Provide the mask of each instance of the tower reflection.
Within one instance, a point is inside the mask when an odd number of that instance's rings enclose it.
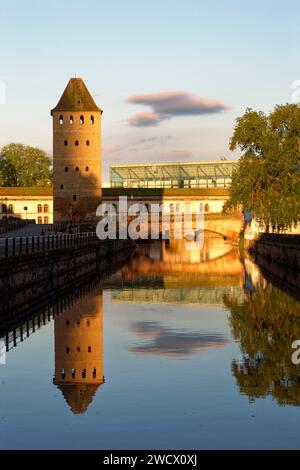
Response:
[[[82,299],[59,316],[55,318],[55,373],[54,382],[61,391],[72,412],[75,414],[86,412],[95,395],[98,388],[104,381],[103,372],[103,295],[102,290],[90,295]]]

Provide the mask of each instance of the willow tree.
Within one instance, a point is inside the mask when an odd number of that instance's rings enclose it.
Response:
[[[297,222],[300,216],[300,104],[287,104],[274,107],[274,111],[267,115],[262,112],[257,112],[251,109],[247,109],[244,115],[237,119],[233,135],[230,142],[230,150],[239,149],[242,153],[237,169],[233,175],[230,191],[230,198],[224,209],[235,209],[242,206],[243,210],[251,210],[254,217],[267,224],[275,224],[281,227],[289,226]]]

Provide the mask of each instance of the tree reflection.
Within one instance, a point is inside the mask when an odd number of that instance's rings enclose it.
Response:
[[[235,299],[225,296],[224,303],[230,310],[230,322],[234,338],[239,342],[243,357],[242,362],[232,361],[232,371],[238,383],[241,393],[247,394],[252,399],[272,395],[280,405],[300,405],[300,366],[293,365],[291,358],[293,351],[291,346],[294,339],[300,339],[300,303],[281,290],[268,283],[264,282],[253,292],[247,293],[242,304]]]

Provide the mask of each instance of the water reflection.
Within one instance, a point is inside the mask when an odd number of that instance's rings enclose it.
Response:
[[[84,413],[87,409],[99,387],[104,382],[103,371],[103,300],[102,291],[82,299],[55,319],[55,373],[54,382],[62,392],[65,399],[73,413]]]
[[[300,405],[300,368],[291,363],[292,340],[300,338],[300,303],[291,296],[268,281],[258,266],[249,258],[241,261],[238,249],[220,238],[207,238],[202,250],[177,240],[140,245],[136,253],[128,263],[102,283],[96,282],[96,287],[85,292],[62,299],[59,305],[54,305],[14,327],[4,332],[7,350],[17,345],[54,319],[54,334],[55,368],[53,383],[60,391],[69,408],[68,414],[85,414],[98,393],[104,381],[103,346],[103,288],[109,300],[106,306],[109,310],[106,320],[110,325],[109,336],[118,326],[119,330],[114,347],[122,348],[116,368],[120,371],[126,361],[126,378],[130,371],[130,366],[137,357],[142,367],[134,380],[141,384],[145,379],[151,360],[168,361],[171,369],[179,368],[179,360],[187,359],[190,365],[199,354],[206,361],[201,373],[207,385],[215,374],[210,357],[224,351],[227,366],[232,373],[230,379],[238,392],[249,397],[251,401],[270,395],[281,405]],[[241,354],[225,355],[235,340],[238,344]],[[221,321],[220,311],[225,308],[230,313],[227,321],[226,312]],[[106,375],[111,376],[113,368],[107,366]],[[231,328],[232,339],[228,330],[228,321]],[[161,366],[155,362],[158,371]]]
[[[149,321],[131,323],[130,328],[131,332],[147,341],[142,344],[129,348],[129,351],[140,354],[152,354],[178,358],[185,357],[196,353],[200,351],[224,346],[228,341],[223,334],[190,332],[188,330],[165,327],[162,323]]]
[[[166,243],[153,243],[149,245],[141,245],[129,263],[116,273],[105,283],[105,287],[114,289],[113,297],[114,301],[161,302],[173,301],[173,302],[210,304],[221,305],[223,301],[223,294],[228,291],[233,292],[237,295],[241,295],[244,280],[243,273],[243,265],[240,260],[238,248],[224,241],[222,237],[206,238],[202,249],[200,251],[196,243],[173,239]],[[115,290],[120,286],[120,291]]]
[[[269,283],[262,275],[260,269],[248,258],[245,263],[245,293],[243,303],[238,302],[235,298],[225,296],[224,303],[230,310],[230,315],[229,319],[234,337],[239,343],[243,357],[241,361],[233,360],[232,371],[236,379],[241,393],[248,395],[251,400],[261,397],[265,397],[270,394],[281,405],[300,405],[300,368],[294,365],[291,360],[292,351],[291,346],[294,339],[300,338],[300,303],[282,290]]]
[[[196,243],[172,239],[166,242],[147,245],[140,245],[136,254],[129,263],[116,273],[104,284],[111,289],[112,302],[116,304],[155,304],[191,306],[201,308],[209,306],[223,306],[224,294],[229,298],[243,298],[243,265],[239,259],[238,250],[229,243],[225,243],[222,237],[207,237],[201,251]],[[228,338],[223,334],[215,331],[211,328],[200,331],[188,327],[188,321],[180,328],[168,324],[164,321],[163,306],[161,305],[161,315],[158,321],[151,317],[129,322],[128,329],[139,340],[138,344],[128,347],[129,351],[136,354],[149,355],[158,355],[171,358],[188,358],[192,355],[212,349],[223,347],[228,343]]]

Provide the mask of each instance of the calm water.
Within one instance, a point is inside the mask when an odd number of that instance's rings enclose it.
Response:
[[[242,265],[237,251],[220,239],[206,239],[203,251],[188,249],[179,241],[165,245],[155,244],[141,247],[130,263],[78,301],[31,334],[6,354],[6,365],[0,365],[0,448],[5,449],[83,449],[146,448],[163,449],[300,448],[300,368],[291,364],[291,342],[300,336],[300,303],[265,280],[257,266],[247,259]]]

